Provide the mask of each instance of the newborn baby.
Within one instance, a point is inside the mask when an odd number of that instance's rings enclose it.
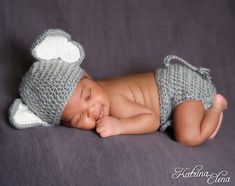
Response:
[[[66,126],[83,129],[96,129],[97,133],[102,137],[124,134],[143,134],[157,131],[161,127],[160,118],[160,113],[159,90],[157,86],[154,73],[143,73],[118,77],[105,80],[97,81],[92,80],[88,75],[84,76],[76,87],[66,106],[62,115],[63,124]],[[221,123],[223,110],[226,109],[227,104],[225,99],[222,95],[216,94],[214,97],[214,104],[206,111],[201,100],[186,100],[176,106],[173,111],[173,122],[175,137],[178,142],[192,146],[199,145],[209,138],[213,138],[217,133]]]
[[[208,69],[194,67],[179,57],[171,55],[166,57],[164,60],[165,67],[149,73],[136,74],[95,81],[79,66],[84,57],[84,53],[83,49],[79,43],[72,41],[70,35],[63,31],[57,29],[55,30],[48,30],[37,39],[32,48],[32,55],[40,61],[35,63],[24,77],[20,87],[20,91],[21,99],[16,99],[10,109],[10,120],[13,126],[17,128],[26,128],[38,126],[52,126],[60,124],[65,126],[83,129],[94,129],[101,137],[105,137],[123,134],[142,134],[154,132],[158,130],[164,132],[167,127],[173,126],[175,140],[182,144],[190,146],[197,146],[216,135],[222,122],[223,112],[227,107],[227,100],[221,95],[216,93],[215,88],[211,82]],[[181,64],[169,64],[173,60],[177,60]]]

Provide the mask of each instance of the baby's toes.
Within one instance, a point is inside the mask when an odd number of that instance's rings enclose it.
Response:
[[[222,111],[226,109],[227,109],[227,100],[224,98],[225,97],[219,94],[216,94],[214,97],[214,102],[213,106],[222,110]]]

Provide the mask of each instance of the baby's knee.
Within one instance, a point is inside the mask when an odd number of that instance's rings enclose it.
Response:
[[[178,142],[184,145],[191,147],[197,146],[203,143],[205,140],[202,139],[201,136],[197,135],[185,135],[183,136],[177,136],[176,135],[175,140]]]

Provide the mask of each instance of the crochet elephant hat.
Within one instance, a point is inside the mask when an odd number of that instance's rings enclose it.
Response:
[[[39,36],[33,44],[31,50],[32,54],[36,60],[22,79],[19,90],[20,98],[16,98],[9,110],[9,118],[10,122],[15,128],[19,129],[43,126],[55,126],[60,124],[60,117],[68,100],[76,86],[84,75],[84,71],[80,66],[85,56],[83,48],[79,43],[71,40],[71,36],[67,33],[58,29],[49,29]]]

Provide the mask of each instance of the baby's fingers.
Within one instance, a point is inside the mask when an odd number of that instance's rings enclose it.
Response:
[[[105,130],[103,126],[99,126],[96,128],[96,132],[99,133],[99,134],[102,138],[110,136],[107,131],[108,130]]]
[[[104,131],[104,127],[102,126],[97,126],[96,128],[96,132],[98,133],[102,133],[100,132]]]
[[[108,131],[104,131],[100,133],[100,136],[103,138],[111,136],[106,132]]]
[[[101,118],[97,120],[96,123],[98,124],[102,122],[102,118]]]

